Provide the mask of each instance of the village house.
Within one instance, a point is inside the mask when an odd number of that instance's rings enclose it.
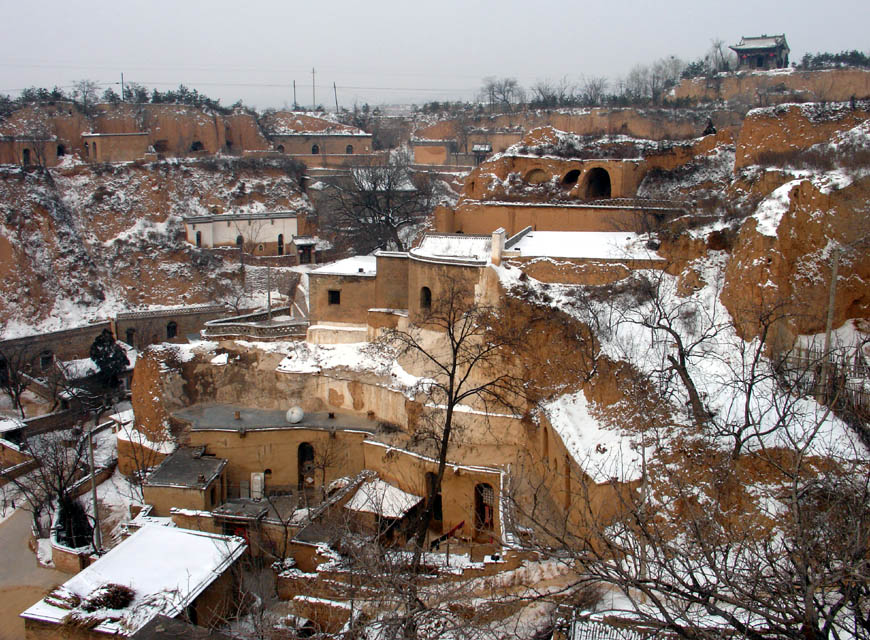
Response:
[[[784,34],[769,36],[765,34],[761,36],[748,37],[743,36],[738,44],[728,47],[736,53],[738,60],[738,70],[767,70],[779,68],[787,68],[789,64],[789,56],[790,50]]]
[[[109,637],[129,637],[159,614],[173,618],[183,616],[195,624],[206,626],[226,618],[231,599],[235,594],[234,565],[248,547],[241,538],[166,526],[146,525],[21,614],[25,621],[26,637],[30,640],[53,638],[67,638],[100,640]]]
[[[348,156],[366,156],[373,152],[373,136],[360,129],[312,115],[294,112],[278,111],[263,118],[264,130],[278,153],[292,155],[310,167],[352,166],[360,162],[360,158],[353,158]]]
[[[301,235],[300,230],[305,228],[305,216],[296,211],[276,211],[265,213],[230,213],[188,217],[184,219],[187,241],[199,248],[240,247],[248,253],[259,256],[286,256],[290,244],[296,237]],[[303,254],[309,262],[312,256],[309,250]]]
[[[144,158],[150,147],[149,140],[150,134],[146,132],[131,132],[127,133],[82,133],[84,155],[84,159],[89,162],[129,162]]]

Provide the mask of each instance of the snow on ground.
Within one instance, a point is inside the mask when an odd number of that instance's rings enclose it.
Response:
[[[523,236],[509,251],[519,251],[522,257],[547,256],[569,258],[661,260],[660,256],[646,247],[643,236],[636,233],[620,232],[578,232],[556,231],[533,231]]]
[[[776,189],[759,204],[753,216],[757,220],[756,230],[763,235],[772,237],[776,237],[779,224],[784,214],[789,210],[790,204],[789,195],[792,189],[799,184],[802,180],[793,180],[788,182]]]

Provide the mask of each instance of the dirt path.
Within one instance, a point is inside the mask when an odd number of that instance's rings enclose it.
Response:
[[[30,514],[19,509],[15,514],[0,524],[0,640],[17,640],[24,637],[24,624],[19,614],[38,600],[47,592],[67,580],[71,576],[55,570],[43,568],[38,565],[35,554],[30,551],[27,545],[30,534]]]

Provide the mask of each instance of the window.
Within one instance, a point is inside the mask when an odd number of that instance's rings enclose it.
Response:
[[[285,149],[283,145],[279,145],[278,144],[277,149],[278,152],[283,154],[285,151]]]
[[[353,146],[351,145],[347,145],[346,148],[346,154],[353,154]]]
[[[191,145],[190,150],[192,152],[204,151],[204,146],[202,142],[198,140],[195,140]]]
[[[177,337],[177,332],[178,330],[177,323],[171,320],[166,327],[166,339],[171,340]]]
[[[65,147],[63,144],[59,144],[56,151],[57,157],[61,157],[65,156],[66,152]]]
[[[320,153],[319,145],[315,144],[313,146],[312,144],[311,152],[312,154],[316,154]]]
[[[196,247],[200,248],[202,245],[202,236],[201,231],[197,231],[196,234],[195,239]]]
[[[236,241],[236,246],[240,247],[241,248],[243,244],[243,237],[241,234],[237,236]]]
[[[328,290],[328,305],[340,305],[340,290]]]
[[[31,153],[29,149],[25,148],[22,153],[22,161],[24,165],[29,165],[31,162]]]
[[[54,356],[53,352],[49,350],[46,350],[40,353],[40,368],[44,370],[50,367],[54,361]]]
[[[432,301],[432,296],[430,288],[425,286],[421,288],[420,299],[420,307],[423,309],[430,309]]]
[[[277,255],[281,256],[284,255],[284,239],[283,234],[279,234],[278,236],[277,243]]]

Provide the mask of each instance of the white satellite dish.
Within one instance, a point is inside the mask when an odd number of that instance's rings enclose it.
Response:
[[[286,416],[286,421],[292,424],[298,424],[304,418],[304,413],[300,406],[293,406],[287,411]]]

